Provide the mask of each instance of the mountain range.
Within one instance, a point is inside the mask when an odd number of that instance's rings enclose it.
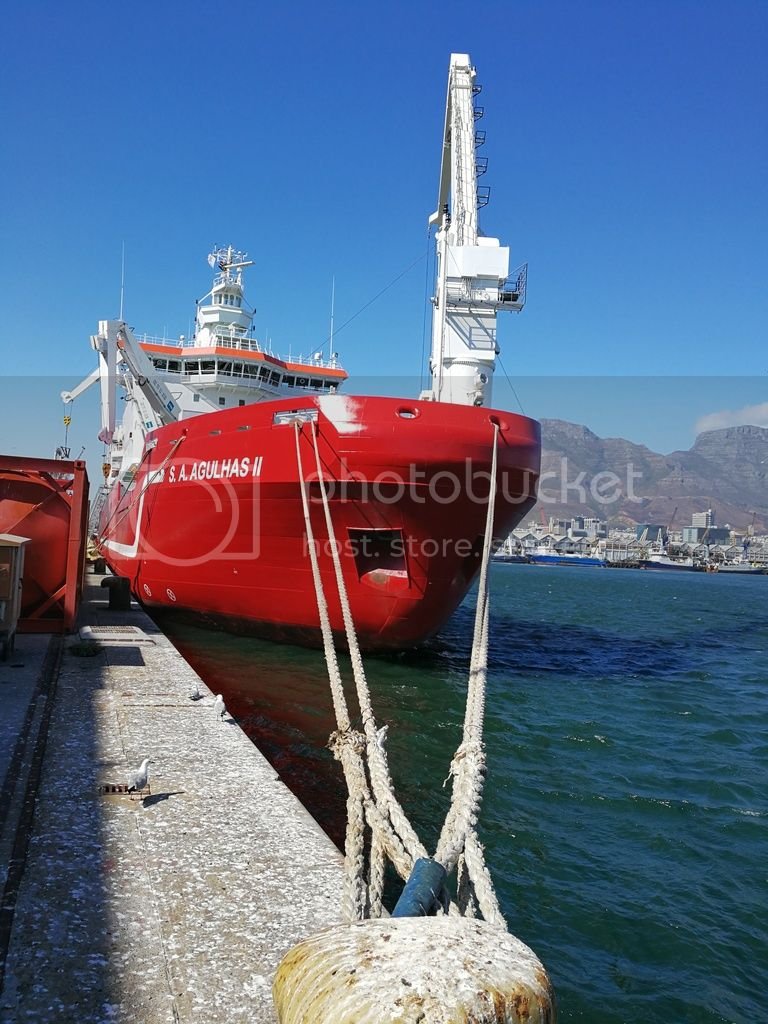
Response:
[[[542,475],[540,479],[538,513],[544,522],[549,517],[595,516],[613,525],[651,523],[679,528],[690,525],[692,513],[713,509],[717,526],[729,525],[741,531],[754,524],[756,532],[768,531],[768,428],[747,425],[703,432],[689,450],[661,454],[622,438],[601,438],[584,426],[554,419],[542,419]]]

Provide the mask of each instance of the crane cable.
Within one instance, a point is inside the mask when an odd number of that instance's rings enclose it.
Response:
[[[311,435],[329,545],[364,732],[352,730],[336,653],[312,527],[300,445],[305,420],[294,419],[298,471],[310,559],[337,726],[328,744],[343,767],[348,790],[344,914],[348,921],[381,916],[385,854],[403,879],[407,879],[416,859],[428,856],[394,793],[381,731],[377,728],[339,556],[340,549],[333,526],[319,449],[317,422],[312,423]],[[457,902],[450,901],[449,913],[474,916],[478,908],[485,921],[506,928],[475,828],[481,799],[485,766],[482,733],[487,667],[489,610],[488,569],[492,545],[499,429],[495,423],[491,473],[463,734],[449,771],[454,782],[451,803],[434,858],[448,871],[457,870]],[[365,825],[371,832],[367,861],[365,853]]]

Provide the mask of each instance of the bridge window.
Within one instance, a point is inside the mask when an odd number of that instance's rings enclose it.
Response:
[[[295,386],[295,377],[287,375],[283,377],[283,384],[287,385],[292,387]]]
[[[225,406],[226,402],[226,398],[224,397],[219,397],[218,402],[219,406]]]

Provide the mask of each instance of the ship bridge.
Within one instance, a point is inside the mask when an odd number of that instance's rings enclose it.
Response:
[[[216,343],[203,346],[198,340],[154,338],[145,335],[138,339],[140,347],[150,358],[155,368],[169,383],[174,380],[186,384],[233,384],[249,386],[263,386],[274,392],[288,387],[321,392],[335,391],[349,376],[335,356],[325,361],[318,355],[285,360],[263,350],[256,340],[248,337],[229,337],[218,339]]]
[[[200,401],[213,408],[285,396],[295,390],[325,393],[335,392],[348,376],[335,353],[325,360],[322,352],[287,360],[274,355],[268,345],[260,343],[254,335],[254,309],[246,303],[242,270],[254,264],[245,253],[230,247],[213,249],[207,260],[215,273],[210,291],[196,303],[195,332],[192,338],[161,338],[144,335],[137,338],[140,348],[150,359],[154,368],[169,387],[176,383],[185,386],[177,397],[186,412],[200,412]]]

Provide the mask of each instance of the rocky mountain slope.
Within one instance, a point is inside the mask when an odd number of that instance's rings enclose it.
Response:
[[[568,518],[574,515],[593,515],[610,522],[651,523],[668,524],[675,513],[674,527],[689,526],[692,512],[714,508],[717,524],[743,529],[755,521],[756,527],[768,528],[768,429],[754,426],[742,426],[701,433],[690,450],[663,455],[621,438],[600,438],[586,427],[559,420],[542,420],[543,448],[539,506],[546,517]]]

